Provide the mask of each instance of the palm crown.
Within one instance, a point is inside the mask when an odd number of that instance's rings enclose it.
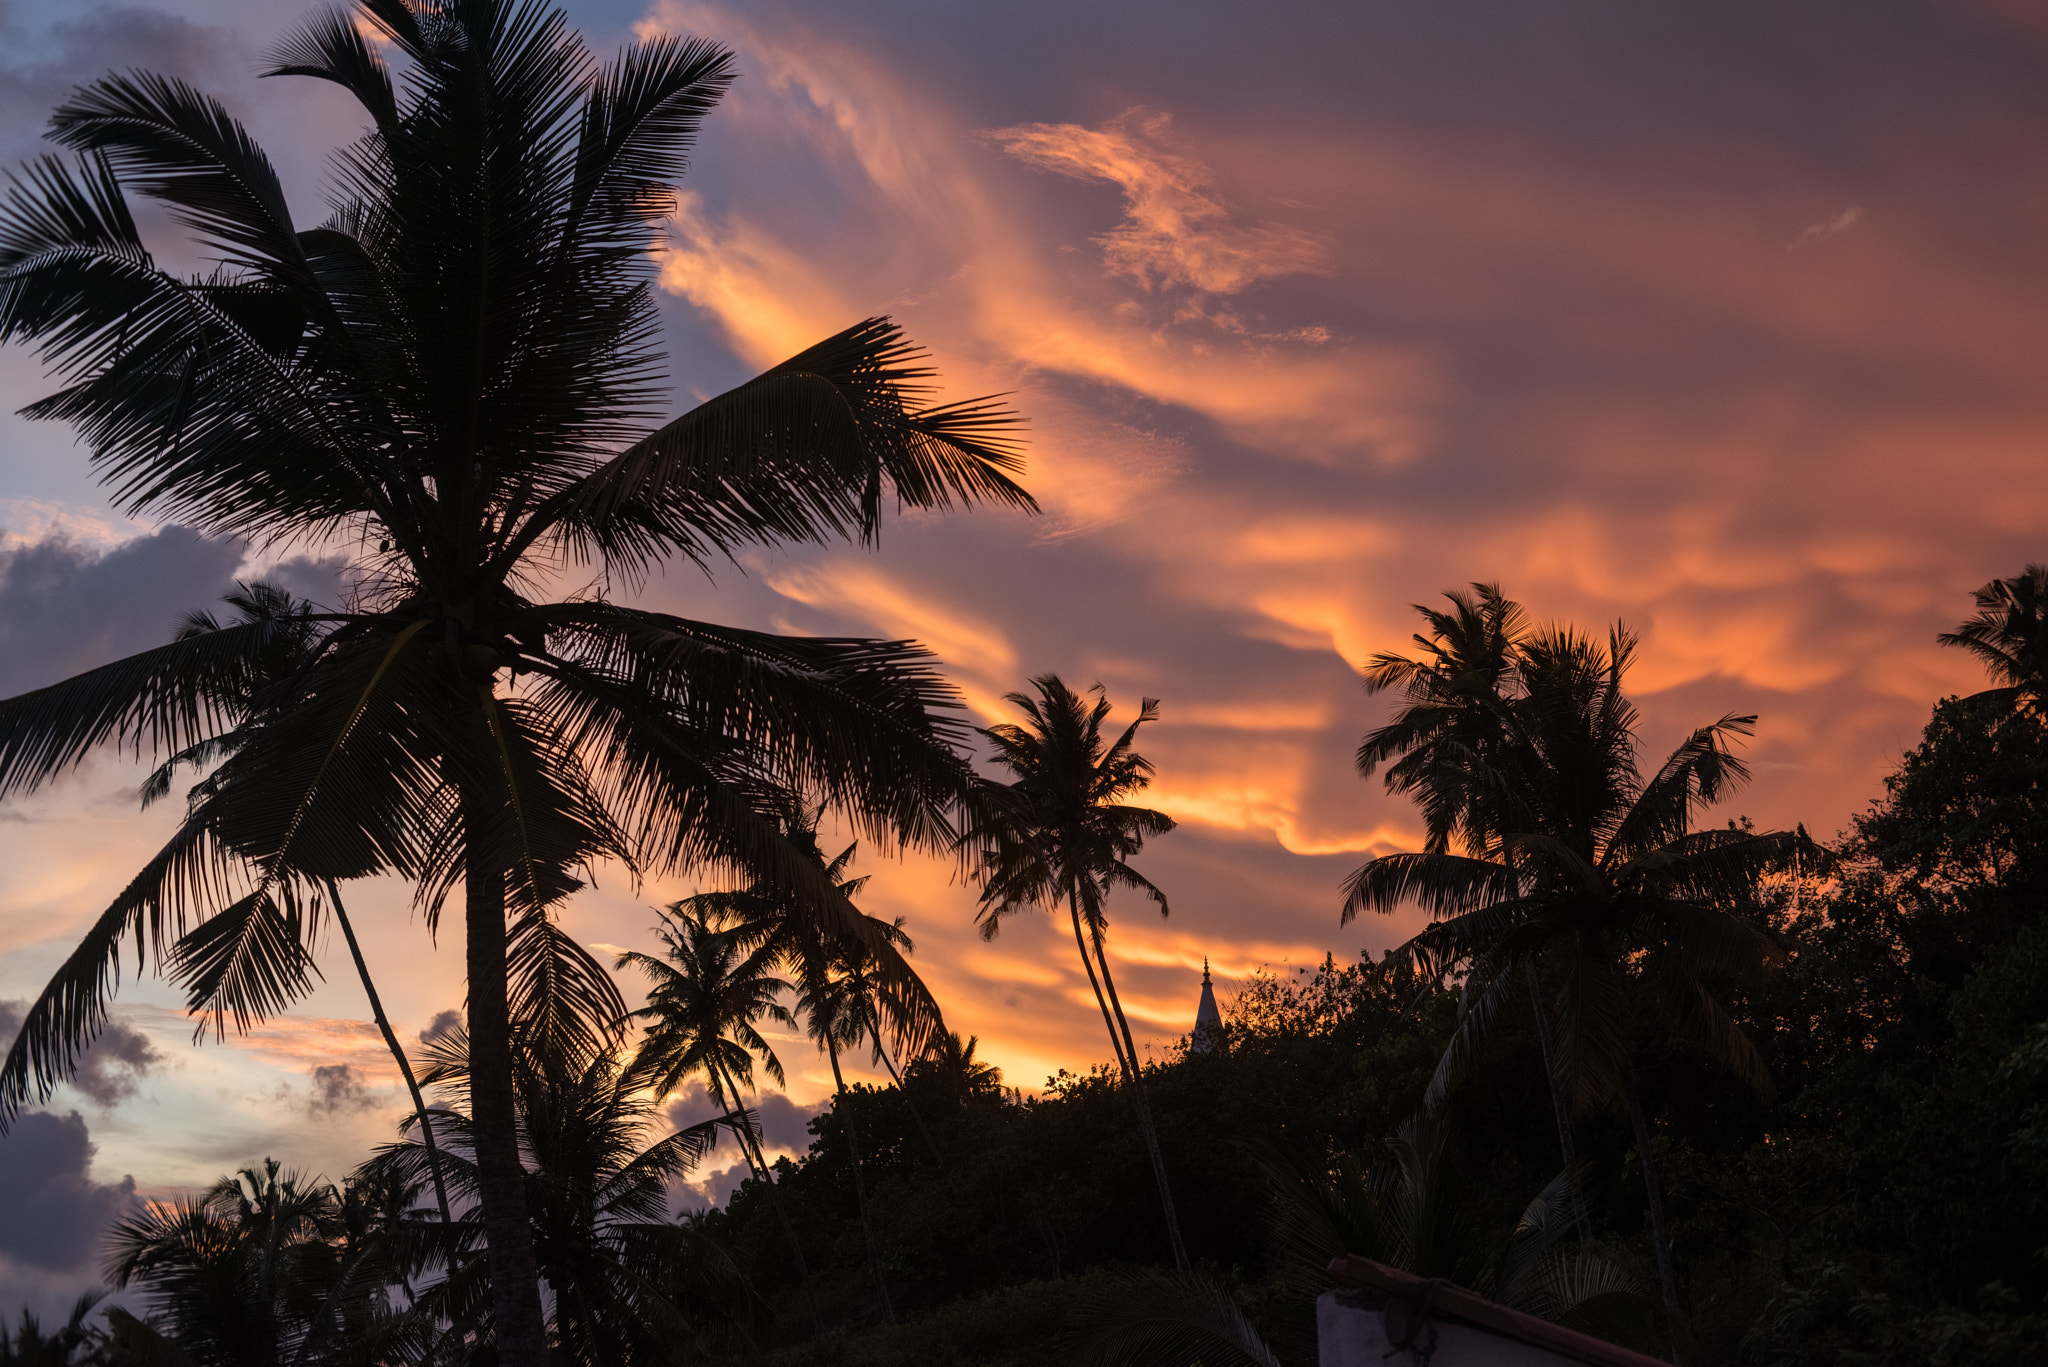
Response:
[[[1713,993],[1716,980],[1757,978],[1779,949],[1749,914],[1758,880],[1805,843],[1804,833],[1693,828],[1697,815],[1748,776],[1732,742],[1753,732],[1754,717],[1731,715],[1693,731],[1649,777],[1638,769],[1638,715],[1623,690],[1636,639],[1618,624],[1603,644],[1567,628],[1526,629],[1517,607],[1490,585],[1474,585],[1476,597],[1453,595],[1454,613],[1426,614],[1437,629],[1425,662],[1382,655],[1366,678],[1369,690],[1402,683],[1408,707],[1365,741],[1358,759],[1364,773],[1397,754],[1387,784],[1416,792],[1429,827],[1424,851],[1375,857],[1349,878],[1343,918],[1418,903],[1433,919],[1402,951],[1433,974],[1466,973],[1459,1025],[1430,1085],[1427,1105],[1437,1106],[1523,986],[1529,990],[1569,1160],[1569,1112],[1618,1097],[1626,1103],[1639,1140],[1664,1300],[1677,1304],[1661,1204],[1632,1058],[1641,1007],[1761,1091],[1770,1085],[1761,1057]]]
[[[2016,577],[1992,580],[1974,593],[1978,614],[1937,638],[1941,644],[1965,649],[1982,663],[1998,685],[1975,696],[2009,707],[2039,708],[2048,692],[2048,565],[2029,565]]]
[[[1009,784],[984,790],[993,811],[981,901],[982,933],[992,938],[1003,917],[1038,903],[1053,905],[1071,896],[1089,930],[1100,935],[1106,928],[1106,898],[1112,887],[1122,886],[1142,892],[1166,912],[1166,895],[1128,864],[1148,837],[1172,831],[1175,822],[1163,813],[1122,801],[1149,785],[1154,766],[1133,748],[1137,730],[1159,716],[1157,699],[1144,699],[1138,717],[1112,740],[1102,734],[1112,704],[1099,690],[1091,704],[1054,675],[1033,679],[1039,698],[1016,692],[1005,697],[1026,714],[1028,725],[999,723],[982,731],[998,763],[1014,776]]]
[[[1520,691],[1481,702],[1495,728],[1490,738],[1460,750],[1463,854],[1438,850],[1378,857],[1354,873],[1343,918],[1417,902],[1436,918],[1408,949],[1439,969],[1462,964],[1470,969],[1470,1007],[1431,1091],[1439,1099],[1516,986],[1514,971],[1527,961],[1545,966],[1550,1009],[1565,1029],[1553,1068],[1576,1110],[1616,1093],[1626,1071],[1632,1007],[1638,988],[1671,1025],[1760,1088],[1768,1085],[1756,1052],[1702,985],[1702,978],[1752,972],[1776,952],[1773,943],[1740,914],[1758,877],[1791,851],[1797,835],[1692,827],[1697,814],[1747,775],[1729,742],[1752,731],[1754,718],[1730,716],[1696,730],[1647,779],[1637,771],[1637,713],[1621,688],[1635,648],[1633,638],[1618,627],[1603,644],[1564,629],[1528,633],[1515,644]]]

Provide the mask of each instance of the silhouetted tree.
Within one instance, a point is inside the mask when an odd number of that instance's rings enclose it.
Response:
[[[649,37],[600,64],[556,11],[534,0],[366,0],[306,24],[276,49],[271,72],[331,81],[358,100],[371,128],[334,160],[334,200],[317,227],[298,226],[269,159],[219,102],[179,81],[140,71],[87,84],[53,114],[50,136],[78,156],[29,165],[0,204],[0,339],[36,341],[64,386],[27,411],[74,424],[124,506],[216,537],[354,548],[360,586],[344,609],[305,617],[321,634],[313,663],[261,701],[258,728],[213,773],[176,833],[101,917],[29,1012],[0,1077],[0,1122],[65,1074],[101,1026],[125,939],[164,961],[218,1029],[270,1015],[306,991],[326,883],[390,872],[415,881],[430,926],[453,888],[462,887],[473,1098],[499,1357],[506,1367],[541,1367],[547,1351],[516,1141],[510,1031],[514,1012],[592,1040],[621,1006],[606,974],[549,919],[585,864],[610,857],[642,871],[720,865],[783,881],[822,920],[849,914],[762,808],[765,795],[800,789],[830,802],[870,842],[944,847],[947,811],[968,786],[951,692],[909,643],[779,638],[619,606],[592,592],[550,603],[533,596],[564,567],[597,565],[596,583],[629,583],[670,555],[705,563],[750,544],[874,537],[888,502],[924,509],[990,502],[1026,509],[1008,411],[987,401],[931,406],[919,353],[889,321],[871,318],[660,426],[653,241],[700,123],[733,77],[730,54],[705,41]],[[0,704],[0,795],[36,787],[107,741],[179,754],[234,727],[220,705],[291,622],[232,622]],[[158,201],[215,267],[186,278],[157,263],[134,219],[133,198]]]

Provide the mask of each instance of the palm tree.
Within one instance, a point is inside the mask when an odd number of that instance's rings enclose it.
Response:
[[[840,1062],[839,1048],[857,1046],[868,1034],[860,980],[848,971],[843,962],[829,952],[801,952],[796,977],[797,1014],[803,1019],[807,1033],[828,1057],[835,1081],[835,1108],[845,1129],[857,1204],[867,1257],[886,1321],[893,1325],[895,1317],[875,1236],[862,1165],[857,1118]]]
[[[2037,711],[2048,697],[2048,565],[2027,565],[2019,576],[1992,580],[1974,593],[1978,614],[1959,625],[1956,631],[1939,635],[1940,644],[1961,648],[1978,657],[1999,686],[1973,696],[2004,709]]]
[[[1473,583],[1468,590],[1448,591],[1449,612],[1414,604],[1431,633],[1414,635],[1421,659],[1381,651],[1363,670],[1368,695],[1397,690],[1403,703],[1389,721],[1366,736],[1355,757],[1360,777],[1369,779],[1386,763],[1385,786],[1390,793],[1413,799],[1425,818],[1425,850],[1445,851],[1456,837],[1465,848],[1488,849],[1487,816],[1496,808],[1482,782],[1493,771],[1502,747],[1522,735],[1508,696],[1518,687],[1518,651],[1531,632],[1523,606],[1505,597],[1497,583]],[[1563,1163],[1568,1167],[1576,1157],[1570,1115],[1555,1072],[1550,1028],[1534,961],[1523,964],[1531,1010],[1551,1098]]]
[[[1032,679],[1037,698],[1016,692],[1005,697],[1026,714],[1028,725],[999,724],[980,733],[993,744],[996,761],[1014,775],[1012,783],[984,788],[980,830],[968,838],[980,841],[984,870],[978,922],[983,938],[994,939],[1005,917],[1032,905],[1067,906],[1078,950],[1108,1030],[1114,1052],[1132,1098],[1157,1185],[1176,1268],[1185,1274],[1189,1265],[1144,1086],[1141,1062],[1120,1005],[1105,952],[1108,892],[1117,886],[1139,890],[1168,914],[1166,895],[1128,865],[1148,837],[1171,831],[1175,823],[1162,813],[1121,801],[1149,785],[1152,765],[1132,748],[1138,727],[1158,717],[1157,699],[1143,699],[1138,717],[1112,742],[1104,742],[1103,725],[1112,707],[1098,684],[1092,705],[1052,674]]]
[[[86,1321],[105,1296],[104,1291],[83,1292],[74,1302],[64,1324],[47,1334],[36,1315],[24,1306],[16,1330],[10,1335],[0,1323],[0,1367],[82,1367],[85,1362],[104,1359],[105,1333],[89,1326]]]
[[[272,1367],[281,1361],[331,1362],[363,1352],[372,1361],[379,1346],[399,1346],[402,1326],[386,1295],[401,1280],[404,1240],[385,1238],[372,1220],[351,1219],[351,1200],[333,1186],[284,1169],[273,1159],[229,1176],[198,1197],[149,1204],[117,1224],[108,1238],[107,1272],[114,1287],[142,1289],[158,1319],[154,1326],[126,1326],[161,1345],[167,1339],[179,1359],[206,1367]],[[361,1194],[352,1193],[354,1207],[361,1211]]]
[[[614,1035],[592,1049],[565,1055],[559,1036],[522,1033],[515,1054],[515,1090],[540,1275],[552,1292],[554,1343],[564,1360],[593,1367],[624,1362],[687,1337],[701,1339],[710,1326],[744,1328],[755,1296],[730,1251],[693,1224],[668,1219],[669,1190],[712,1150],[720,1121],[703,1122],[647,1142],[656,1109]],[[427,1084],[440,1092],[451,1186],[473,1202],[480,1182],[470,1116],[469,1039],[459,1025],[429,1041]],[[484,1267],[468,1256],[481,1232],[473,1218],[461,1222],[436,1248],[447,1277],[415,1298],[415,1314],[445,1328],[442,1347],[453,1353],[486,1304],[477,1284]],[[358,1179],[415,1189],[433,1160],[422,1145],[404,1142],[386,1146],[359,1170]]]
[[[796,1014],[803,1019],[807,1033],[829,1059],[835,1082],[835,1105],[845,1129],[858,1210],[866,1253],[887,1323],[894,1324],[895,1316],[874,1232],[862,1165],[857,1118],[840,1063],[840,1047],[855,1047],[867,1038],[875,1013],[873,956],[861,942],[828,943],[808,932],[805,922],[794,922],[795,935],[780,941],[796,987]],[[867,881],[844,877],[858,845],[851,845],[826,866],[827,877],[851,899]],[[874,939],[895,954],[907,954],[913,946],[898,922],[877,922]]]
[[[1344,923],[1363,910],[1386,912],[1418,902],[1434,920],[1403,949],[1434,974],[1462,965],[1467,972],[1462,1018],[1430,1087],[1428,1105],[1438,1104],[1534,969],[1553,1028],[1552,1074],[1573,1112],[1618,1097],[1628,1109],[1640,1154],[1664,1302],[1675,1312],[1677,1296],[1650,1134],[1633,1063],[1632,1034],[1644,1009],[1762,1092],[1771,1085],[1760,1055],[1714,996],[1714,980],[1755,977],[1778,954],[1776,943],[1745,914],[1758,880],[1804,844],[1803,833],[1693,828],[1694,816],[1748,776],[1730,742],[1753,731],[1754,718],[1731,715],[1691,733],[1647,779],[1637,770],[1636,712],[1622,691],[1635,640],[1618,625],[1604,646],[1563,628],[1531,633],[1514,647],[1517,690],[1503,705],[1512,726],[1460,760],[1470,771],[1457,780],[1476,810],[1457,819],[1466,834],[1463,854],[1436,849],[1374,858],[1348,880]]]
[[[763,1018],[792,1025],[795,1019],[779,999],[791,986],[774,974],[784,952],[774,940],[775,922],[744,917],[745,894],[707,893],[672,904],[654,931],[665,947],[664,959],[633,951],[620,956],[617,966],[636,965],[652,980],[647,1006],[631,1014],[650,1023],[631,1070],[662,1099],[701,1074],[709,1098],[720,1106],[750,1168],[767,1189],[794,1259],[814,1329],[823,1331],[805,1254],[744,1101],[754,1084],[755,1058],[778,1084],[787,1084],[782,1064],[756,1023]]]
[[[0,204],[0,339],[35,341],[63,386],[28,412],[73,423],[128,510],[256,544],[354,548],[359,587],[338,610],[303,616],[320,634],[313,662],[260,702],[256,728],[211,774],[175,834],[109,907],[31,1010],[0,1074],[0,1122],[68,1072],[103,1022],[126,939],[170,970],[217,1031],[277,1012],[307,990],[326,883],[391,872],[414,881],[429,926],[461,885],[480,1186],[500,1354],[507,1367],[540,1367],[546,1350],[515,1130],[511,1051],[514,999],[536,993],[560,1026],[593,1040],[618,1003],[607,978],[549,919],[585,864],[609,858],[658,874],[711,865],[784,881],[810,916],[845,920],[847,909],[782,838],[765,795],[800,789],[829,801],[871,843],[940,848],[968,783],[956,697],[911,643],[784,638],[618,606],[598,592],[677,554],[703,565],[753,543],[875,538],[884,506],[1034,505],[1015,481],[1014,415],[988,400],[933,406],[918,352],[887,319],[869,319],[660,426],[653,247],[698,126],[734,76],[729,54],[705,41],[651,37],[602,64],[541,0],[362,0],[287,37],[271,71],[335,82],[359,101],[372,128],[334,160],[335,197],[319,227],[298,227],[269,159],[219,102],[176,80],[137,72],[85,85],[52,115],[51,136],[76,156],[29,165]],[[220,703],[289,623],[230,623],[0,704],[0,795],[35,788],[107,741],[177,755],[236,728]],[[152,257],[133,214],[134,197],[161,202],[214,269],[185,278]],[[541,591],[567,571],[594,587],[556,602]]]
[[[980,1096],[1000,1096],[1003,1091],[1003,1074],[998,1066],[977,1057],[978,1036],[963,1037],[949,1030],[936,1035],[924,1057],[917,1062],[916,1069],[940,1079],[961,1098]]]
[[[269,583],[239,583],[222,601],[235,610],[237,625],[268,624],[273,628],[269,641],[240,677],[217,689],[212,701],[233,727],[168,758],[146,778],[139,791],[145,808],[169,794],[179,768],[208,769],[239,750],[258,735],[259,700],[281,688],[314,663],[319,643],[315,605]],[[453,1220],[426,1106],[411,1064],[389,1021],[335,881],[326,878],[323,887],[377,1025],[408,1090],[426,1149],[437,1206],[444,1224]],[[184,640],[220,631],[224,624],[207,611],[189,613],[176,639]]]

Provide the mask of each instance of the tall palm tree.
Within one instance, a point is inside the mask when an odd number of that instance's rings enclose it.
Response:
[[[729,1250],[693,1225],[668,1219],[669,1190],[712,1150],[720,1122],[707,1121],[648,1140],[656,1105],[628,1066],[622,1041],[607,1036],[594,1048],[565,1054],[560,1036],[522,1032],[515,1053],[515,1084],[530,1211],[542,1278],[552,1292],[554,1343],[562,1361],[603,1367],[669,1348],[682,1338],[703,1340],[712,1328],[745,1327],[754,1294]],[[479,1184],[470,1102],[469,1039],[459,1025],[428,1042],[426,1083],[440,1094],[450,1180],[458,1195],[473,1201]],[[415,1315],[442,1328],[442,1348],[454,1354],[464,1332],[476,1328],[486,1304],[477,1285],[486,1268],[468,1256],[481,1230],[470,1218],[436,1246],[446,1277],[414,1299]],[[358,1173],[360,1179],[416,1189],[432,1160],[422,1144],[403,1142],[383,1147]]]
[[[180,768],[207,769],[236,752],[259,735],[259,702],[313,664],[319,644],[315,605],[276,585],[260,582],[240,583],[222,601],[235,610],[235,622],[246,625],[264,623],[274,627],[269,641],[236,680],[217,688],[212,701],[232,727],[166,759],[145,780],[139,791],[144,808],[168,795]],[[444,1224],[454,1219],[438,1162],[431,1121],[410,1061],[389,1021],[335,880],[325,879],[322,886],[347,947],[376,1024],[408,1090],[428,1157],[437,1206]],[[176,639],[189,639],[222,630],[223,623],[208,611],[189,613]]]
[[[794,1017],[779,999],[792,985],[775,975],[784,953],[774,939],[775,921],[745,916],[746,894],[707,893],[672,904],[654,931],[665,948],[661,959],[633,950],[619,957],[618,966],[637,965],[651,980],[647,1006],[631,1014],[649,1023],[631,1070],[662,1099],[700,1075],[710,1099],[721,1108],[751,1170],[766,1188],[793,1256],[814,1329],[824,1330],[802,1245],[744,1101],[754,1085],[754,1060],[779,1084],[787,1084],[783,1065],[756,1023],[764,1018],[793,1026]]]
[[[829,952],[804,954],[796,975],[796,1013],[804,1022],[807,1033],[828,1057],[835,1081],[835,1108],[845,1132],[865,1250],[886,1322],[895,1323],[894,1311],[875,1235],[861,1157],[858,1119],[840,1062],[840,1048],[858,1045],[866,1038],[867,1024],[860,999],[860,982]]]
[[[278,46],[271,72],[334,82],[360,102],[371,129],[333,161],[334,197],[318,227],[299,227],[269,159],[221,103],[179,81],[138,71],[85,85],[52,115],[50,135],[75,156],[32,163],[0,202],[0,340],[35,341],[63,387],[27,411],[74,424],[126,508],[218,537],[353,550],[361,586],[339,610],[306,616],[320,633],[316,660],[263,702],[260,731],[218,766],[175,834],[104,913],[31,1010],[0,1075],[0,1122],[67,1072],[102,1024],[125,939],[167,966],[218,1031],[278,1011],[308,988],[325,883],[391,872],[415,881],[429,925],[461,885],[476,1130],[499,1354],[508,1367],[540,1367],[546,1348],[515,1133],[510,1034],[513,996],[541,991],[562,1027],[593,1039],[617,1002],[606,977],[549,919],[585,864],[608,858],[661,873],[710,864],[782,880],[822,920],[849,913],[782,837],[762,795],[800,789],[828,800],[871,843],[939,848],[968,781],[955,696],[910,643],[779,638],[616,605],[601,593],[676,555],[704,564],[753,543],[875,538],[884,506],[1034,505],[1015,481],[1014,415],[991,401],[932,405],[920,354],[887,319],[866,320],[662,424],[653,248],[698,126],[734,76],[730,54],[705,41],[650,37],[602,64],[542,0],[364,0],[308,23]],[[218,702],[282,628],[260,622],[229,624],[0,703],[0,796],[34,788],[107,741],[172,755],[234,728]],[[137,226],[133,198],[158,201],[214,268],[189,278],[158,264]],[[545,592],[567,573],[593,586],[555,602]]]
[[[2048,565],[2027,565],[2019,575],[1990,581],[1974,593],[1978,614],[1938,638],[1940,644],[1961,648],[1979,658],[1998,685],[1974,696],[2006,709],[2036,711],[2048,700]]]
[[[852,1175],[867,1257],[887,1323],[895,1323],[895,1316],[875,1235],[861,1158],[858,1120],[840,1062],[840,1048],[857,1046],[867,1038],[875,1011],[871,952],[860,942],[831,943],[807,932],[804,922],[795,922],[796,934],[782,941],[795,986],[796,1013],[804,1023],[807,1034],[828,1057],[835,1081],[835,1105],[847,1138]],[[858,845],[851,845],[827,865],[827,875],[851,900],[867,880],[845,877]],[[907,954],[912,947],[899,922],[878,922],[874,938],[892,953]]]
[[[1048,674],[1031,679],[1038,696],[1006,695],[1027,717],[1027,725],[1002,723],[981,732],[994,748],[994,759],[1014,776],[1011,783],[984,788],[980,828],[968,837],[979,843],[984,877],[977,923],[984,938],[994,939],[1006,917],[1032,905],[1066,906],[1080,955],[1134,1106],[1156,1181],[1176,1267],[1185,1274],[1189,1265],[1145,1089],[1141,1061],[1121,1008],[1105,951],[1108,893],[1119,886],[1143,892],[1167,915],[1167,897],[1127,863],[1149,837],[1172,831],[1175,823],[1165,814],[1122,801],[1148,786],[1153,766],[1132,747],[1138,728],[1158,716],[1158,700],[1143,699],[1137,718],[1111,742],[1102,733],[1112,706],[1098,684],[1091,704],[1055,675]]]
[[[1753,730],[1754,718],[1730,715],[1695,731],[1647,778],[1637,768],[1637,714],[1622,690],[1635,639],[1618,625],[1603,645],[1563,628],[1532,632],[1515,647],[1518,689],[1507,705],[1513,729],[1464,757],[1463,791],[1479,794],[1462,854],[1439,848],[1375,858],[1349,878],[1343,918],[1419,903],[1434,920],[1403,949],[1433,973],[1462,965],[1467,971],[1463,1016],[1430,1087],[1429,1105],[1440,1102],[1534,967],[1555,1038],[1552,1075],[1575,1113],[1618,1097],[1630,1115],[1640,1154],[1663,1299],[1675,1311],[1677,1295],[1651,1138],[1633,1063],[1633,1032],[1646,1011],[1761,1091],[1770,1083],[1760,1055],[1713,995],[1717,980],[1756,977],[1778,953],[1776,943],[1745,913],[1759,880],[1801,846],[1804,834],[1692,828],[1695,816],[1748,776],[1730,745]]]
[[[1366,736],[1355,757],[1360,777],[1370,779],[1385,763],[1387,791],[1413,799],[1425,819],[1425,850],[1444,851],[1456,840],[1469,850],[1489,849],[1488,817],[1498,809],[1484,781],[1496,769],[1502,748],[1523,736],[1509,698],[1519,685],[1518,652],[1531,630],[1523,606],[1506,598],[1496,583],[1478,583],[1446,593],[1450,611],[1414,605],[1430,629],[1413,637],[1421,658],[1382,651],[1363,670],[1366,693],[1397,692],[1402,704],[1389,721]],[[1551,1096],[1563,1163],[1569,1167],[1576,1156],[1569,1110],[1556,1077],[1550,1028],[1534,961],[1523,964],[1530,1005]]]

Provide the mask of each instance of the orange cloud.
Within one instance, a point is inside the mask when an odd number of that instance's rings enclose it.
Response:
[[[1121,224],[1096,238],[1112,273],[1128,275],[1147,288],[1181,283],[1214,294],[1233,294],[1262,279],[1324,269],[1328,255],[1322,243],[1299,229],[1273,224],[1243,225],[1214,193],[1211,173],[1199,161],[1167,152],[1160,145],[1170,130],[1170,114],[1139,109],[1130,111],[1099,131],[1072,124],[1032,123],[994,130],[984,135],[1008,153],[1031,165],[1077,179],[1110,181],[1123,189],[1126,217]]]

